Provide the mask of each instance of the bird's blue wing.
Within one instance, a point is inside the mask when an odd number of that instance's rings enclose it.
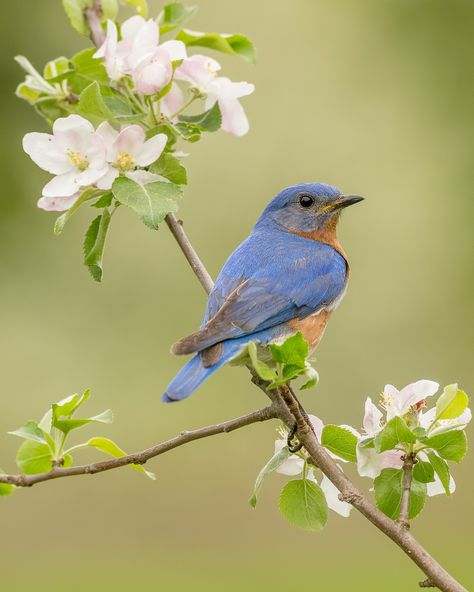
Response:
[[[235,250],[224,266],[210,295],[201,331],[179,341],[173,349],[178,353],[189,353],[202,350],[216,343],[254,333],[296,318],[303,318],[334,301],[344,290],[347,272],[345,259],[330,246],[289,233],[268,236],[263,232],[255,232]]]

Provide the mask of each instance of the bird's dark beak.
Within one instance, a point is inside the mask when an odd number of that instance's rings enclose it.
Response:
[[[355,195],[340,195],[333,204],[333,209],[342,209],[355,204],[365,199],[364,197]]]

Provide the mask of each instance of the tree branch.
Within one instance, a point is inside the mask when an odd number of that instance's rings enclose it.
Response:
[[[132,464],[142,465],[151,459],[190,442],[219,434],[231,432],[254,423],[270,420],[278,417],[277,406],[273,404],[267,407],[232,420],[191,431],[183,431],[177,436],[142,451],[111,460],[66,468],[56,468],[47,472],[29,475],[24,474],[16,475],[0,475],[0,483],[5,483],[20,487],[30,487],[38,483],[60,478],[80,475],[100,473]]]
[[[408,530],[410,528],[409,513],[409,506],[413,472],[413,468],[416,461],[416,455],[413,453],[408,453],[403,457],[403,489],[402,498],[398,523],[404,528]]]

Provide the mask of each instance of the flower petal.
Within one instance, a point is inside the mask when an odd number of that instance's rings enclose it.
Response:
[[[163,98],[161,101],[161,110],[164,116],[170,117],[180,109],[184,104],[184,95],[181,89],[178,84],[174,83],[169,91]]]
[[[321,482],[320,486],[322,490],[325,495],[328,507],[337,513],[344,517],[348,517],[352,509],[352,505],[339,499],[340,492],[332,482],[324,475]]]
[[[236,136],[243,136],[248,132],[249,128],[248,119],[242,106],[237,99],[218,100],[218,101],[222,116],[222,128],[223,130]]]
[[[446,493],[444,487],[436,473],[434,482],[427,483],[427,495],[431,497],[434,496]],[[449,489],[450,493],[454,493],[456,487],[455,482],[452,476],[450,476]]]
[[[171,61],[177,61],[186,59],[187,56],[186,51],[186,47],[182,41],[175,40],[171,40],[163,43],[159,46],[162,50],[166,51]]]
[[[80,189],[80,185],[77,179],[77,172],[75,170],[55,177],[48,182],[43,189],[43,197],[70,197]]]
[[[296,455],[292,455],[280,464],[275,471],[280,474],[291,476],[295,476],[301,474],[303,470],[304,466],[304,460]],[[286,440],[279,439],[275,441],[275,447],[274,454],[278,454],[287,444]]]
[[[156,93],[165,88],[172,78],[172,68],[171,63],[166,55],[156,52],[153,56],[149,56],[146,60],[141,62],[134,70],[132,74],[135,85],[138,91],[145,95],[151,95]]]
[[[69,209],[77,200],[82,193],[78,192],[68,197],[49,197],[43,196],[38,200],[37,205],[40,208],[46,211],[65,211]]]
[[[318,417],[314,415],[309,414],[308,417],[314,429],[316,435],[319,441],[321,441],[322,433],[324,426],[324,424],[322,420]]]
[[[119,134],[119,132],[112,127],[107,121],[103,121],[97,128],[96,132],[102,139],[105,145],[106,149],[107,161],[112,162],[113,160],[113,152],[112,147]]]
[[[130,154],[134,159],[141,149],[145,141],[145,133],[142,127],[138,125],[129,125],[123,129],[118,135],[113,145],[113,150],[115,154],[126,153]]]
[[[119,175],[119,170],[114,167],[109,167],[106,173],[101,177],[100,177],[96,183],[96,186],[100,189],[106,190],[111,188],[114,181]]]
[[[210,82],[215,78],[217,73],[221,68],[220,64],[215,60],[207,56],[198,54],[189,57],[183,61],[180,67],[175,70],[175,79],[185,81],[205,92]]]
[[[73,168],[72,163],[63,149],[59,147],[53,136],[49,134],[33,132],[25,135],[23,139],[23,149],[40,168],[56,175],[65,173]]]
[[[136,164],[144,167],[149,165],[158,159],[162,153],[167,143],[168,139],[167,135],[162,133],[154,136],[145,142],[135,155]]]
[[[381,420],[383,416],[382,412],[375,406],[370,397],[367,397],[365,404],[365,413],[363,421],[363,427],[367,435],[371,437],[376,435],[381,429]]]

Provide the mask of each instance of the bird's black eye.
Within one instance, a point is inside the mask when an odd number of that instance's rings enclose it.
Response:
[[[306,194],[304,194],[299,197],[299,203],[303,208],[307,208],[311,207],[314,203],[315,199],[311,196]]]

